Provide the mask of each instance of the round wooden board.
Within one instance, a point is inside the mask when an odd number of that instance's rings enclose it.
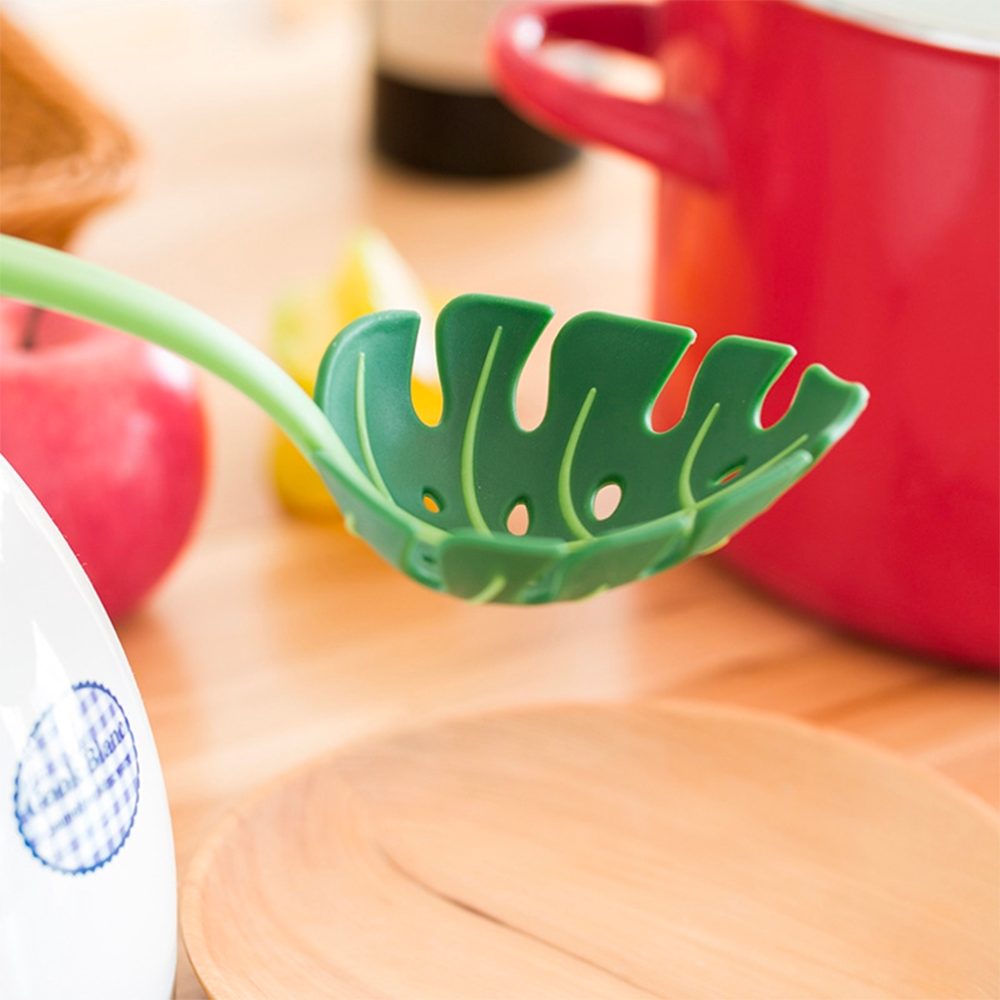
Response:
[[[791,722],[711,707],[672,705],[572,706],[470,718],[354,746],[307,766],[259,793],[220,825],[190,867],[182,898],[182,929],[195,971],[214,998],[486,998],[623,997],[928,998],[997,996],[1000,925],[1000,825],[991,810],[936,778],[859,743]]]

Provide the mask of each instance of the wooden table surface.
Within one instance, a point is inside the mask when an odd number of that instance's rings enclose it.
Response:
[[[707,558],[582,604],[530,608],[470,607],[410,583],[341,529],[293,519],[282,512],[271,489],[268,466],[271,431],[266,418],[233,390],[204,379],[213,446],[210,492],[196,533],[181,560],[144,609],[119,626],[158,744],[172,810],[180,878],[200,842],[231,805],[263,782],[346,741],[439,717],[502,707],[554,702],[678,698],[725,702],[788,715],[862,736],[944,775],[997,807],[1000,727],[996,679],[860,642],[772,601]],[[550,302],[560,321],[585,308],[645,313],[649,284],[653,174],[641,165],[609,153],[589,153],[572,168],[540,178],[496,184],[450,183],[409,175],[373,161],[367,146],[368,44],[365,4],[298,2],[272,4],[156,6],[37,21],[28,25],[131,125],[147,151],[143,184],[132,200],[95,221],[78,239],[76,252],[177,294],[263,346],[275,297],[292,282],[329,273],[351,229],[366,222],[383,228],[429,286],[438,290],[495,292]],[[182,952],[177,997],[205,996]]]

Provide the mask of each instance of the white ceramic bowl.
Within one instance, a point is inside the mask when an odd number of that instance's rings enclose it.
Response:
[[[133,675],[110,621],[74,554],[34,496],[5,459],[0,458],[0,988],[4,999],[163,1000],[171,995],[176,967],[176,872],[168,805],[154,741]]]

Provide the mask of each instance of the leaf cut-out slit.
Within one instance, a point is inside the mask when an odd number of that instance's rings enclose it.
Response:
[[[494,334],[480,373],[475,392],[470,408],[462,444],[460,473],[463,498],[471,525],[480,534],[489,535],[491,532],[481,512],[476,494],[475,469],[474,465],[476,436],[486,390],[502,333],[502,328],[498,326]]]

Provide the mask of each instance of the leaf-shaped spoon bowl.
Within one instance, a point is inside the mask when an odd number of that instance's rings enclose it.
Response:
[[[377,312],[352,323],[333,340],[319,369],[314,404],[280,368],[224,326],[170,296],[65,254],[3,236],[0,246],[0,293],[122,329],[160,344],[225,378],[268,411],[318,470],[344,513],[347,525],[399,569],[426,586],[469,600],[528,604],[579,598],[647,576],[717,547],[793,485],[851,426],[868,400],[864,386],[843,381],[818,364],[806,369],[787,414],[765,430],[758,419],[764,395],[795,354],[787,345],[738,337],[726,337],[711,348],[698,370],[682,420],[663,434],[650,429],[652,404],[696,334],[685,328],[602,313],[582,313],[565,324],[553,344],[547,413],[538,427],[525,431],[516,420],[515,391],[525,360],[551,318],[551,309],[535,303],[482,295],[463,295],[444,307],[437,324],[437,351],[444,403],[438,425],[424,425],[412,407],[410,382],[419,318],[407,312]],[[621,498],[609,516],[595,507],[595,497],[611,483]],[[528,524],[522,535],[508,529],[512,510],[522,508]]]

